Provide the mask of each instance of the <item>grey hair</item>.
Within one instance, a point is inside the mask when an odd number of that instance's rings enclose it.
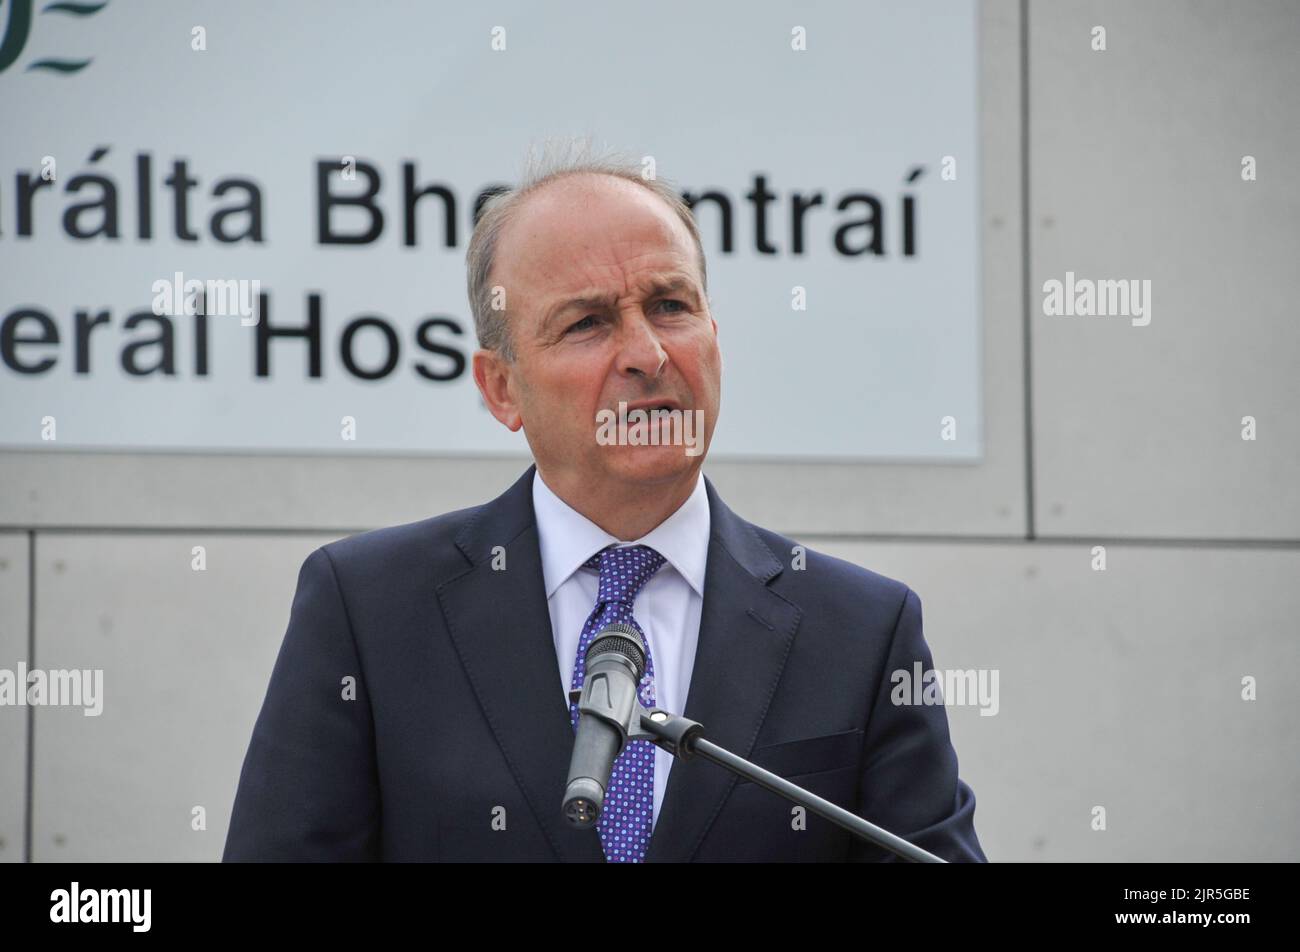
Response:
[[[502,231],[515,216],[526,197],[547,183],[562,177],[584,174],[607,175],[635,183],[661,198],[685,225],[694,243],[703,292],[707,295],[706,264],[699,230],[692,212],[675,187],[664,179],[644,177],[644,162],[621,152],[594,153],[589,139],[546,140],[540,150],[531,149],[518,187],[500,191],[484,202],[469,243],[466,256],[468,295],[480,347],[498,352],[509,362],[515,357],[508,320],[508,308],[494,308],[494,292],[490,280]]]

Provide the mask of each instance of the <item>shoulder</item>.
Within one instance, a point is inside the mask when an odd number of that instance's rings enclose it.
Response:
[[[897,620],[909,596],[918,599],[906,583],[847,560],[823,552],[805,543],[751,523],[750,527],[782,565],[782,571],[772,583],[773,589],[792,601],[805,606],[816,605],[831,608],[836,615],[858,615],[887,616],[890,622]]]
[[[410,522],[364,531],[326,544],[318,548],[309,558],[324,558],[338,577],[360,581],[418,576],[426,579],[464,571],[469,566],[455,542],[482,512],[484,504]]]

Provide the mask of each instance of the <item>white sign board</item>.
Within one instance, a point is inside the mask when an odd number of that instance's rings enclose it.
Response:
[[[414,2],[211,5],[112,3],[80,15],[11,0],[0,75],[0,439],[4,448],[458,454],[526,454],[524,436],[507,432],[483,408],[467,368],[475,337],[465,292],[464,256],[478,197],[515,179],[530,144],[550,135],[586,135],[654,163],[693,200],[709,265],[709,289],[724,356],[724,393],[712,454],[728,458],[974,460],[981,456],[977,41],[975,0],[942,4],[855,3],[805,10],[782,4],[661,3],[650,9],[594,3],[431,4]],[[157,282],[230,282],[226,316],[154,315]],[[240,293],[266,303],[256,325],[237,316]],[[343,418],[355,420],[355,440],[343,440]]]

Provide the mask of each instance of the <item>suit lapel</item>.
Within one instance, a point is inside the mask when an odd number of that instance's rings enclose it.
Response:
[[[545,591],[532,497],[533,465],[525,474],[501,496],[486,505],[455,542],[471,565],[465,572],[438,585],[437,593],[455,648],[485,716],[536,819],[559,859],[568,862],[605,862],[597,830],[576,830],[563,819],[561,808],[574,738],[563,693]],[[493,549],[503,546],[504,568],[493,568],[502,564]]]
[[[712,483],[706,479],[711,525],[699,638],[683,716],[699,722],[707,739],[745,758],[751,753],[779,681],[801,617],[800,609],[768,588],[767,584],[784,566],[745,521],[740,519],[721,501]],[[648,846],[646,862],[690,862],[736,780],[734,773],[697,758],[673,763],[659,816]]]

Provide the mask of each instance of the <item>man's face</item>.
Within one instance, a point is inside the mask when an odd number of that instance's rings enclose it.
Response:
[[[488,350],[475,354],[475,377],[492,413],[513,431],[522,426],[543,474],[562,486],[674,483],[700,468],[716,422],[720,400],[721,361],[716,324],[708,309],[696,264],[695,247],[685,226],[661,200],[636,184],[605,176],[577,175],[554,181],[531,195],[501,235],[490,283],[503,286],[516,360],[510,364]],[[660,426],[660,445],[607,445],[598,440],[598,411],[618,412],[620,400],[633,408],[666,406],[684,411],[703,410],[703,432],[695,434],[696,455],[688,455],[681,441],[671,444],[672,427]]]

